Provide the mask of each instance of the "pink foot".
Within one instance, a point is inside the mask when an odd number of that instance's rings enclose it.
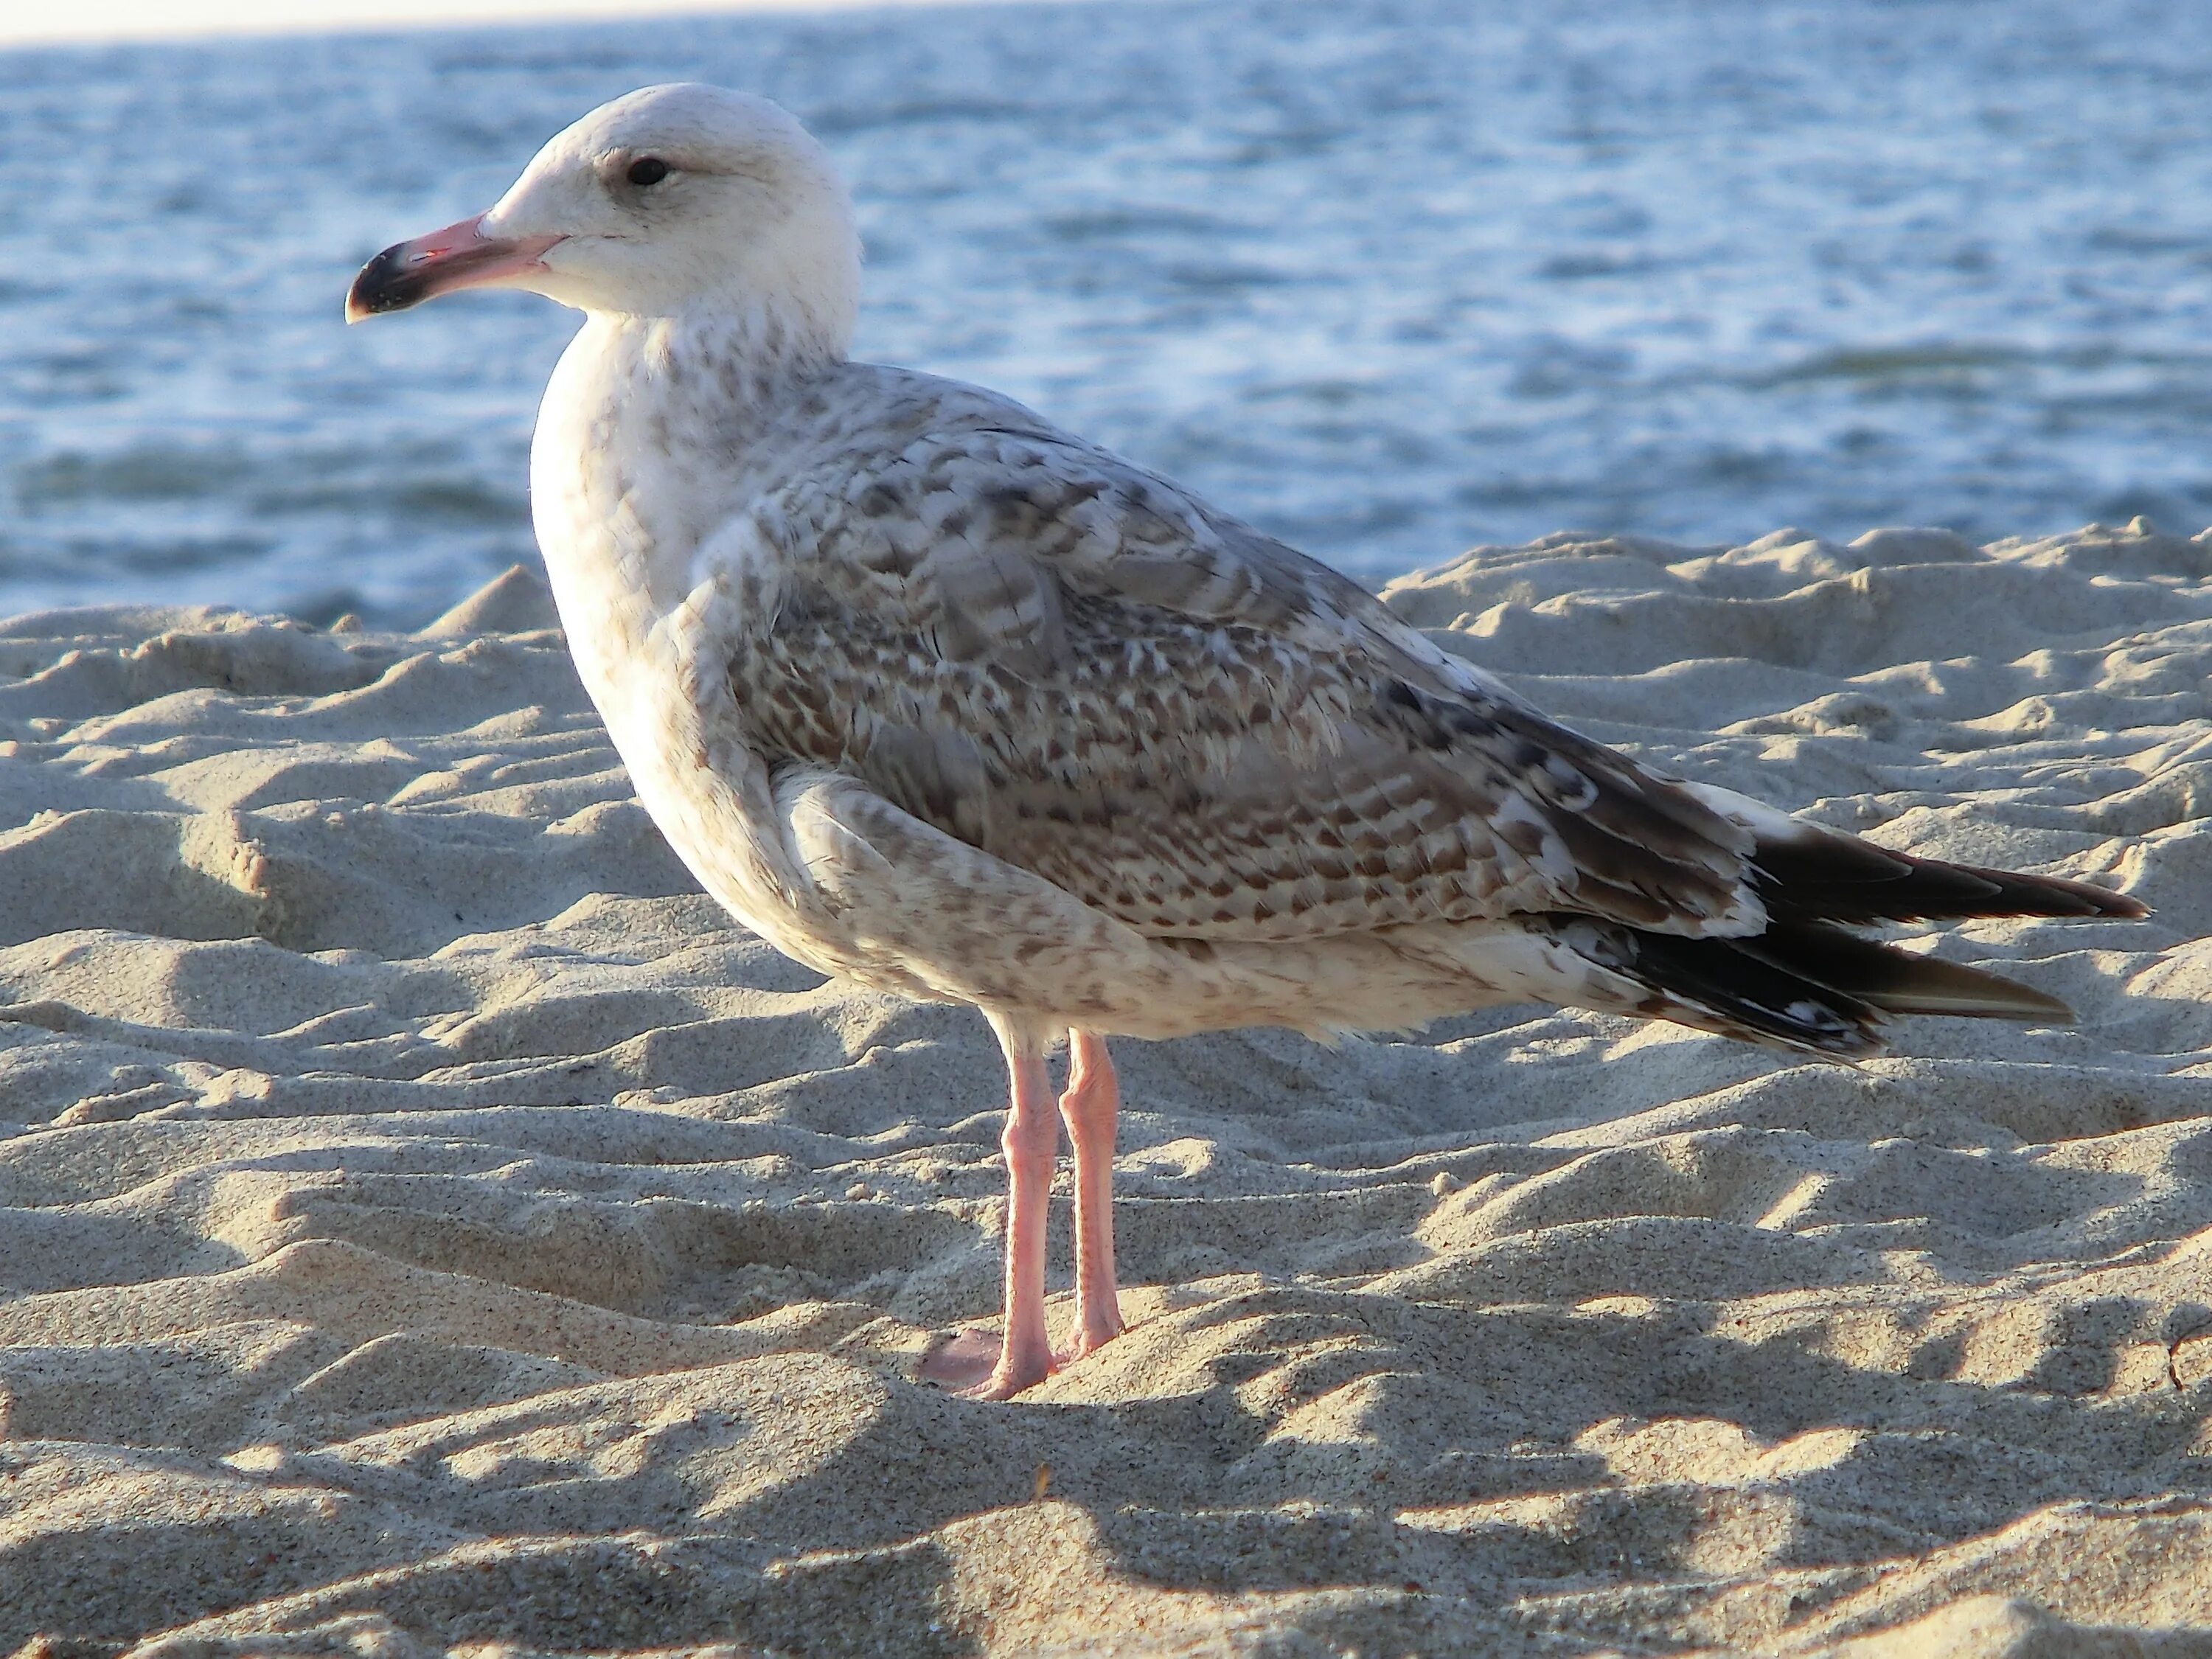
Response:
[[[1041,1366],[1033,1361],[1026,1365],[1010,1363],[997,1334],[969,1327],[959,1332],[930,1351],[917,1368],[918,1378],[963,1398],[1005,1401],[1045,1379],[1060,1362],[1048,1357]]]
[[[1057,1102],[1074,1147],[1077,1320],[1069,1347],[1055,1355],[1047,1337],[1044,1298],[1045,1224],[1058,1132],[1042,1055],[1033,1034],[994,1017],[1010,1073],[1010,1105],[1001,1145],[1008,1171],[1009,1196],[1006,1218],[1003,1337],[972,1328],[961,1331],[932,1350],[917,1367],[917,1377],[971,1399],[1006,1400],[1042,1382],[1060,1366],[1090,1354],[1121,1333],[1111,1231],[1111,1171],[1119,1091],[1103,1041],[1092,1032],[1071,1031],[1070,1085]]]
[[[1079,1330],[1067,1346],[1054,1352],[1054,1369],[1057,1370],[1066,1367],[1097,1351],[1121,1332],[1122,1328],[1117,1324],[1113,1329],[1103,1334],[1095,1334]]]

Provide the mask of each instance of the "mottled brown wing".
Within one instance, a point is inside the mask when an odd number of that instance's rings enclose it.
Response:
[[[1759,914],[1741,880],[1750,836],[1677,787],[1554,725],[1407,629],[1347,580],[1104,453],[1038,432],[981,428],[932,435],[900,453],[809,471],[759,508],[757,538],[780,551],[776,601],[729,642],[729,677],[750,742],[766,758],[838,766],[937,828],[1050,880],[1143,933],[1205,939],[1285,939],[1411,923],[1565,909],[1683,933],[1747,931]]]

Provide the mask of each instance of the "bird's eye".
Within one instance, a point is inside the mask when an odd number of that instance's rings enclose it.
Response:
[[[631,185],[641,187],[648,187],[662,181],[671,171],[669,165],[659,157],[647,156],[635,161],[627,170],[627,179]]]

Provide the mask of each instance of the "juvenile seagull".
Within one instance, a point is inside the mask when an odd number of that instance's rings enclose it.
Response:
[[[702,886],[747,926],[805,964],[892,994],[979,1007],[999,1036],[1012,1081],[1003,1143],[1010,1184],[1001,1337],[966,1332],[930,1357],[924,1374],[983,1398],[1011,1397],[1119,1333],[1109,1205],[1117,1091],[1104,1040],[1271,1024],[1316,1034],[1405,1028],[1483,1005],[1532,1000],[1658,1018],[1827,1057],[1875,1053],[1885,1015],[1929,1013],[2063,1020],[2063,1004],[1990,974],[1893,950],[1850,930],[1892,920],[2005,915],[2140,917],[2142,905],[2091,884],[1921,860],[1805,823],[1737,795],[1668,778],[1553,723],[1507,688],[1433,644],[1346,579],[1194,496],[982,389],[849,359],[860,252],[848,195],[823,149],[775,104],[702,84],[633,92],[555,137],[489,212],[380,253],[348,295],[349,320],[472,286],[528,289],[586,313],[544,398],[531,460],[534,522],[576,665],[649,812]],[[1042,1261],[1058,1116],[1073,1143],[1077,1279],[1073,1343],[1056,1356],[1047,1338]],[[1044,1056],[1065,1031],[1072,1060],[1056,1115]]]

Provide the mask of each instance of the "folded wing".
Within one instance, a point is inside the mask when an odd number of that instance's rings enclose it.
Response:
[[[1141,933],[1197,939],[1286,940],[1400,925],[1561,911],[1684,936],[1757,932],[1765,912],[1747,877],[1753,834],[1690,791],[1565,729],[1425,640],[1344,578],[1144,472],[1042,426],[1004,422],[933,429],[897,453],[805,471],[757,509],[747,544],[769,550],[777,574],[726,644],[728,676],[750,745],[770,761],[842,769],[926,823],[1057,884]]]

